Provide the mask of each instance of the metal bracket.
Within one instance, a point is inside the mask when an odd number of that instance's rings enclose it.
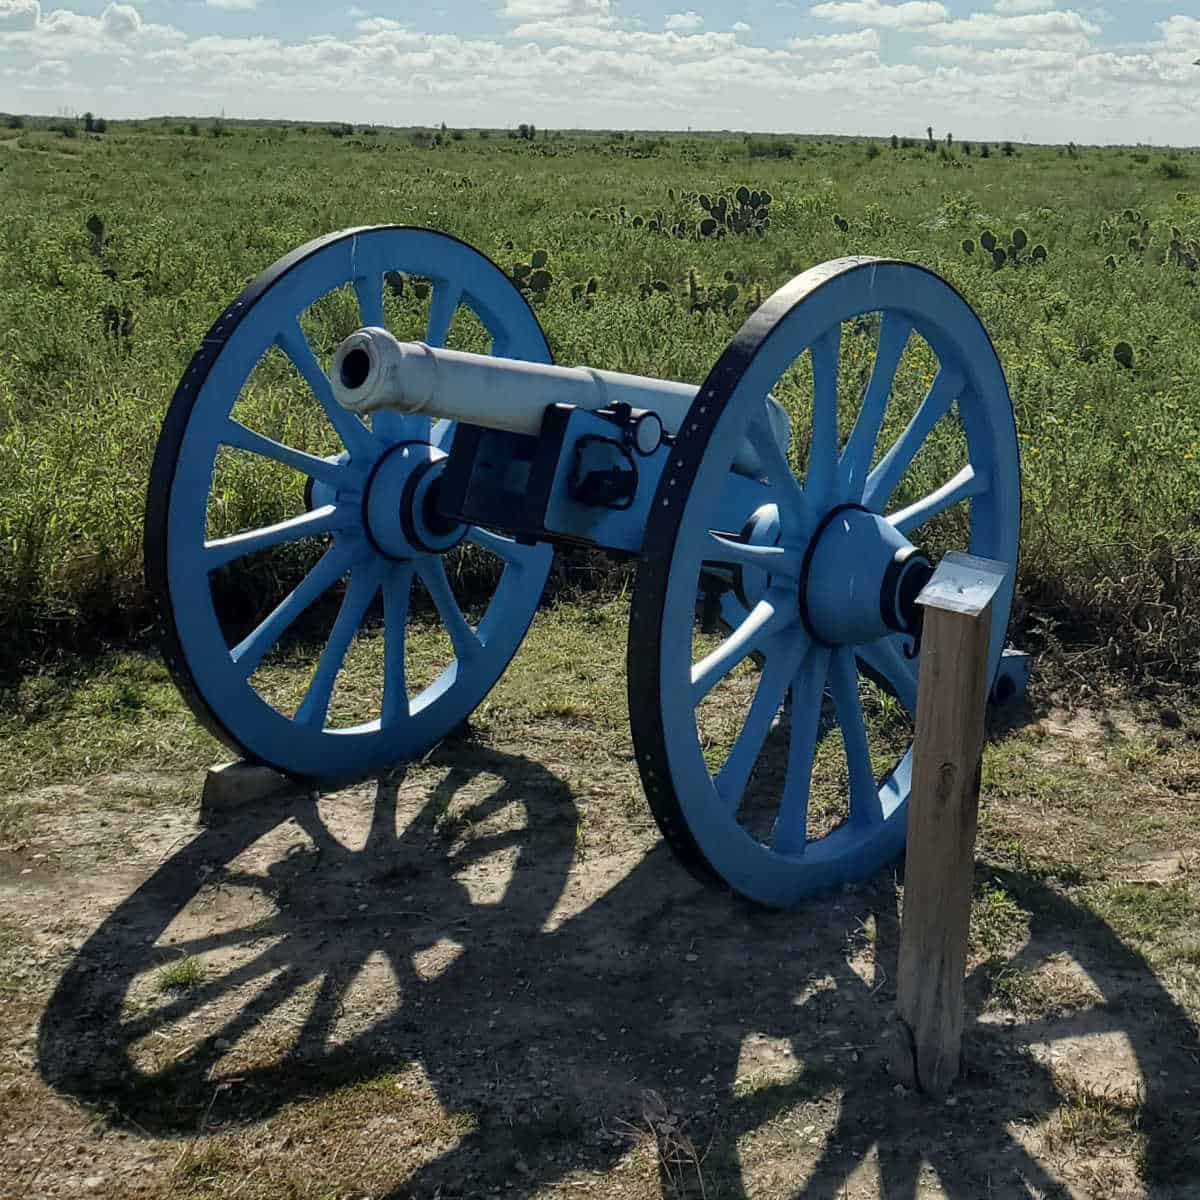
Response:
[[[1015,699],[1023,698],[1027,692],[1032,670],[1032,657],[1027,653],[1010,647],[1005,649],[989,696],[989,702],[998,705],[1007,703]]]

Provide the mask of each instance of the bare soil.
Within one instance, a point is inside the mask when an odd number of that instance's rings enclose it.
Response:
[[[1147,709],[1062,711],[1047,696],[1039,711],[1001,717],[987,758],[963,1080],[941,1104],[898,1088],[886,1073],[902,886],[896,873],[782,913],[763,912],[694,882],[665,851],[643,805],[627,740],[563,718],[487,719],[403,774],[322,797],[298,794],[229,811],[201,811],[197,770],[143,768],[46,786],[27,798],[39,820],[0,853],[0,1188],[2,1196],[440,1197],[511,1196],[1180,1197],[1200,1195],[1200,1049],[1195,1028],[1197,939],[1192,721],[1165,729]]]

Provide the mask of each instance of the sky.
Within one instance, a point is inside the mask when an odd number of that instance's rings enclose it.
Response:
[[[927,125],[960,139],[1200,145],[1200,0],[1109,0],[1110,7],[1032,0],[688,0],[683,5],[643,0],[429,0],[422,3],[343,3],[338,0],[0,0],[0,111],[53,114],[90,112],[112,118],[168,114],[388,124],[504,127],[530,121],[541,128],[725,129],[781,132],[923,136]]]

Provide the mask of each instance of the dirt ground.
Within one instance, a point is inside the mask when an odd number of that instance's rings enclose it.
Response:
[[[561,717],[505,721],[497,709],[403,775],[319,797],[296,794],[225,811],[200,806],[202,770],[140,768],[43,785],[26,794],[37,816],[0,851],[0,1196],[367,1198],[581,1195],[743,1197],[1191,1197],[1200,1195],[1200,1047],[1194,1022],[1200,955],[1195,899],[1197,729],[1186,714],[1062,707],[1039,695],[1030,709],[998,717],[986,764],[963,1078],[949,1099],[938,1104],[895,1085],[886,1072],[902,886],[896,873],[782,913],[761,912],[692,880],[663,848],[641,798],[627,740]]]

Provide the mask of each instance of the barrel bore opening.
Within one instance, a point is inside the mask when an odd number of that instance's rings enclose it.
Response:
[[[350,390],[355,390],[361,387],[367,380],[371,367],[371,361],[369,353],[363,348],[353,348],[343,358],[340,365],[340,375],[343,386]]]

